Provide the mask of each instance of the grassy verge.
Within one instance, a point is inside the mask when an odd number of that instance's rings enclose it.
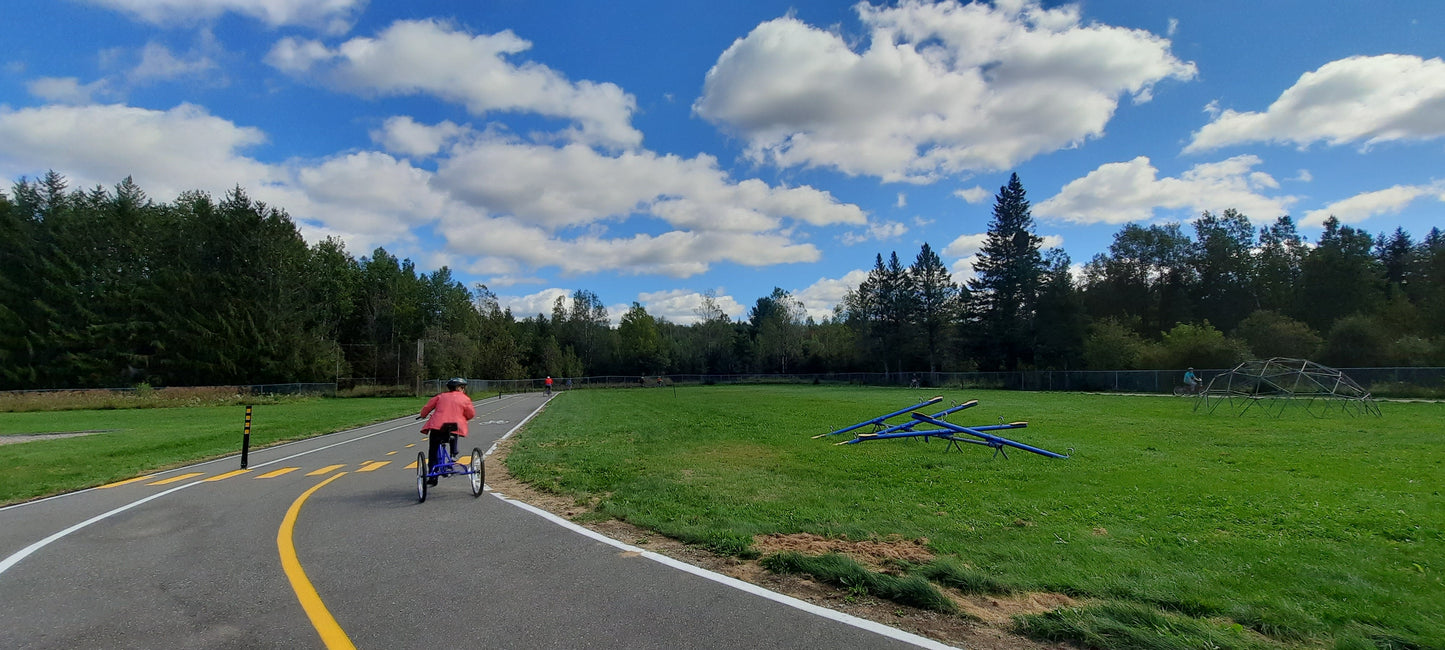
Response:
[[[245,412],[240,405],[113,410],[86,410],[58,412],[0,413],[0,436],[81,431],[102,431],[91,435],[0,445],[0,505],[107,483],[196,461],[239,453]],[[417,398],[301,399],[293,398],[253,407],[252,449],[398,417],[417,410],[420,404]]]
[[[516,477],[539,487],[596,503],[596,512],[724,552],[747,554],[754,535],[808,533],[859,540],[893,535],[924,539],[953,569],[920,568],[916,574],[943,586],[985,592],[1044,591],[1068,594],[1093,603],[1073,611],[1015,619],[1019,630],[1041,639],[1068,640],[1087,647],[1438,647],[1445,634],[1441,557],[1445,557],[1445,453],[1441,452],[1445,404],[1385,404],[1383,418],[1337,415],[1319,420],[1300,410],[1279,418],[1192,413],[1190,401],[1176,398],[974,391],[946,395],[952,401],[978,398],[981,405],[951,418],[962,425],[1028,419],[1030,426],[1010,437],[1051,450],[1077,449],[1069,460],[1053,460],[1015,450],[1007,461],[981,446],[945,454],[943,445],[902,439],[837,447],[810,437],[914,402],[914,394],[896,389],[793,386],[729,386],[657,391],[579,391],[554,402],[516,443],[506,463]]]

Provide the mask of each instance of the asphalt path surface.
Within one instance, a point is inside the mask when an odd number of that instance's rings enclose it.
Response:
[[[929,640],[813,606],[628,546],[494,493],[473,498],[466,477],[447,477],[419,504],[413,462],[425,445],[417,421],[406,418],[250,453],[249,471],[240,474],[238,457],[222,459],[119,484],[0,509],[0,648],[181,648],[340,647],[381,648],[883,648],[946,647]],[[488,449],[544,406],[540,393],[480,400],[461,453]]]

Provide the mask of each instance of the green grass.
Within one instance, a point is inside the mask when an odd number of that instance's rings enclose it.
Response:
[[[948,392],[949,402],[977,398],[981,405],[950,418],[961,425],[1026,420],[1031,424],[1009,437],[1054,451],[1076,448],[1073,458],[1059,461],[1015,450],[1007,461],[976,445],[945,454],[943,444],[898,439],[834,447],[843,436],[810,441],[809,437],[915,402],[915,394],[897,389],[789,386],[733,386],[648,390],[578,391],[559,398],[520,437],[507,461],[511,473],[533,485],[596,502],[598,512],[723,552],[747,554],[754,534],[806,533],[862,539],[883,536],[926,537],[948,567],[917,570],[937,584],[992,593],[1048,590],[1090,600],[1079,612],[1018,619],[1018,629],[1042,639],[1063,638],[1091,647],[1324,647],[1439,648],[1445,636],[1445,498],[1445,404],[1383,403],[1383,418],[1334,415],[1320,420],[1293,408],[1281,418],[1193,413],[1190,401],[1179,398],[978,391]],[[1155,628],[1155,644],[1116,640],[1118,628]]]
[[[0,435],[95,430],[114,430],[85,436],[0,445],[0,505],[103,484],[201,460],[240,453],[244,420],[244,406],[218,406],[50,412],[0,413]],[[398,417],[417,410],[421,403],[415,398],[379,398],[333,399],[312,398],[286,400],[254,406],[251,439],[252,449]]]
[[[871,571],[857,562],[845,556],[834,553],[817,556],[807,556],[794,552],[784,552],[762,558],[761,563],[768,570],[778,573],[795,573],[806,574],[825,583],[844,588],[861,595],[867,594],[922,609],[947,613],[957,613],[956,605],[933,586],[927,579],[917,576],[902,577]]]

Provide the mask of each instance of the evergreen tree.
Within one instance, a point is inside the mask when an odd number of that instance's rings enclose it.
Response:
[[[1037,303],[1043,270],[1040,248],[1042,240],[1035,234],[1030,208],[1024,188],[1015,172],[997,195],[986,239],[974,267],[976,278],[969,285],[973,307],[981,325],[983,345],[979,349],[980,359],[988,367],[1010,369],[1033,362],[1033,343]]]
[[[915,320],[923,339],[930,374],[939,371],[941,362],[940,353],[951,347],[953,325],[957,320],[962,304],[962,295],[960,289],[939,257],[925,241],[909,272],[914,290]]]

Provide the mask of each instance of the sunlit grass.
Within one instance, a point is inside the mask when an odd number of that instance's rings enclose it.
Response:
[[[101,431],[90,435],[0,445],[0,503],[10,503],[106,483],[196,461],[240,453],[243,434],[244,406],[217,406],[47,412],[0,413],[0,435],[85,431]],[[402,416],[421,407],[416,398],[294,399],[254,406],[251,436],[252,449]]]
[[[1445,636],[1445,589],[1440,558],[1445,556],[1445,451],[1445,405],[1385,403],[1383,416],[1314,418],[1300,408],[1281,417],[1194,414],[1187,398],[976,391],[946,393],[945,404],[978,398],[981,404],[950,419],[968,426],[1027,419],[1030,427],[1006,434],[1028,444],[1075,455],[1062,461],[1011,449],[1008,460],[981,446],[946,452],[943,443],[897,440],[833,446],[845,436],[815,440],[809,437],[911,404],[919,395],[899,389],[784,386],[737,386],[650,390],[579,391],[562,396],[519,439],[507,462],[514,475],[537,486],[597,502],[597,512],[724,552],[746,554],[755,534],[805,533],[861,539],[891,535],[927,539],[935,552],[967,569],[966,578],[987,592],[1054,591],[1097,601],[1099,612],[1020,621],[1021,628],[1046,638],[1094,621],[1138,620],[1136,607],[1203,622],[1198,625],[1161,618],[1183,638],[1228,639],[1234,624],[1271,643],[1306,646],[1373,638],[1427,648]]]

